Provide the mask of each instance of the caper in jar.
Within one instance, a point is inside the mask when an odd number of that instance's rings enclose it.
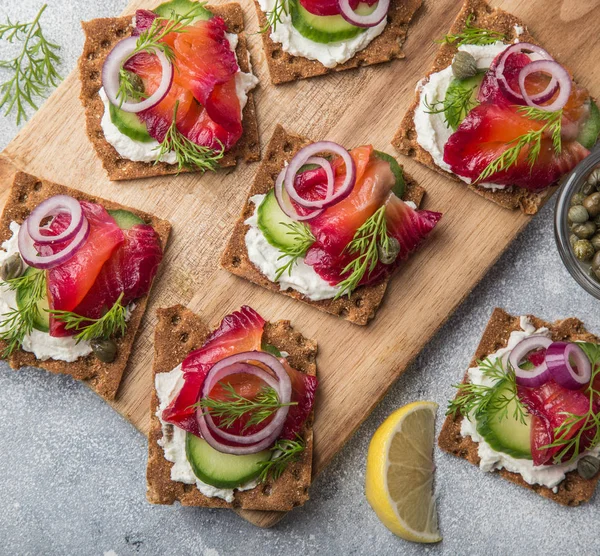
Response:
[[[584,200],[586,196],[582,193],[575,193],[572,197],[570,201],[570,206],[582,205]]]
[[[456,54],[452,63],[452,72],[457,79],[462,80],[475,76],[478,72],[477,63],[473,55],[465,51],[458,51]]]
[[[586,181],[582,186],[581,189],[581,193],[582,193],[587,196],[593,193],[596,189],[595,185],[592,184]]]
[[[571,207],[568,212],[568,218],[570,222],[575,223],[583,223],[589,220],[589,214],[586,208],[582,205],[577,205]]]
[[[396,259],[400,251],[400,245],[397,239],[393,237],[390,237],[387,245],[383,246],[378,244],[378,250],[379,260],[384,264],[388,265],[393,263]]]
[[[0,266],[0,278],[4,281],[11,280],[17,278],[21,276],[24,270],[23,262],[19,253],[15,253],[3,261],[3,262]]]
[[[580,239],[574,244],[573,248],[575,255],[579,260],[586,261],[591,259],[594,255],[595,251],[592,245],[588,240],[584,239]]]
[[[583,239],[590,239],[596,232],[596,226],[592,221],[588,221],[583,223],[573,225],[572,231],[578,238]]]
[[[600,167],[596,167],[590,174],[587,179],[587,183],[593,186],[597,189],[600,190]]]
[[[597,252],[600,251],[600,233],[596,234],[590,238],[590,242],[594,248]]]
[[[587,210],[590,216],[594,218],[600,214],[600,192],[595,192],[585,198],[583,205]]]
[[[592,479],[600,470],[600,459],[591,455],[587,455],[580,459],[577,464],[577,471],[580,476],[584,479]]]
[[[117,346],[115,341],[111,339],[96,339],[91,341],[91,347],[94,354],[99,360],[105,363],[111,363],[115,360],[117,353]]]
[[[575,244],[579,239],[575,234],[570,234],[569,239],[572,249],[573,248]]]

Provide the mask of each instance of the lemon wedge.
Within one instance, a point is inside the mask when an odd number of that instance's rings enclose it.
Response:
[[[379,518],[390,531],[404,539],[415,542],[428,543],[438,542],[442,539],[438,528],[436,504],[433,494],[433,455],[435,414],[438,407],[436,403],[420,401],[409,404],[393,412],[378,429],[371,440],[368,452],[366,474],[366,498]]]

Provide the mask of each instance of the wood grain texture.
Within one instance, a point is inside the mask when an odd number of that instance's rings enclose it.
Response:
[[[407,170],[428,192],[424,208],[445,212],[435,236],[395,275],[376,319],[368,327],[359,327],[239,279],[219,268],[219,258],[240,211],[258,165],[241,165],[232,173],[153,178],[123,183],[110,183],[86,138],[77,77],[72,73],[6,149],[0,161],[0,200],[6,193],[10,163],[33,174],[153,213],[173,223],[172,238],[165,257],[165,271],[152,296],[127,374],[113,406],[144,433],[148,433],[151,384],[152,331],[156,321],[155,308],[183,303],[215,325],[220,317],[243,304],[251,305],[268,320],[290,319],[301,334],[319,341],[319,372],[321,380],[316,406],[314,471],[318,473],[326,466],[435,332],[530,220],[527,216],[503,209],[407,158],[401,160]],[[393,153],[390,142],[412,100],[416,83],[431,64],[438,46],[433,42],[448,30],[461,4],[454,0],[427,0],[413,22],[404,49],[407,59],[275,87],[271,87],[259,36],[251,34],[258,29],[251,0],[240,0],[245,12],[254,69],[262,82],[256,96],[261,138],[270,138],[277,122],[293,132],[318,139],[326,137],[349,147],[369,142],[378,149]],[[579,0],[505,0],[492,3],[519,16],[528,24],[535,36],[571,68],[578,81],[596,95],[600,94],[600,42],[596,40],[598,18],[592,2]],[[282,516],[244,513],[254,523],[267,526]],[[136,0],[129,7],[154,7],[158,1]],[[579,16],[584,2],[593,8]]]

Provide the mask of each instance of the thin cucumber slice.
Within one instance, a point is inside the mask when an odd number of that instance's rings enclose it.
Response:
[[[173,12],[174,14],[182,16],[188,14],[193,9],[197,7],[198,3],[190,0],[172,0],[169,2],[163,3],[152,11],[161,17],[170,18]],[[202,11],[199,11],[199,16],[194,19],[192,23],[199,20],[209,20],[213,15],[210,11],[204,8]]]
[[[129,113],[122,110],[113,104],[109,104],[109,110],[111,122],[115,125],[120,132],[134,140],[146,143],[154,140],[149,134],[145,123],[141,121],[135,113]]]
[[[34,328],[42,332],[49,333],[49,306],[47,297],[44,297],[37,302],[38,309],[38,313],[33,323]],[[17,305],[21,310],[26,300],[22,291],[17,290],[16,301]],[[32,267],[28,267],[23,275],[32,275],[33,273],[45,272]]]
[[[396,182],[392,190],[398,198],[402,199],[405,192],[405,181],[402,168],[394,157],[386,153],[379,151],[374,151],[375,156],[380,159],[384,161],[389,163],[390,168],[396,179]]]
[[[187,432],[186,437],[186,455],[196,477],[205,483],[220,488],[236,488],[258,477],[261,470],[260,463],[270,460],[272,455],[271,451],[267,450],[252,454],[240,456],[222,453],[211,447],[206,441]]]
[[[592,99],[590,106],[590,112],[589,117],[582,127],[577,138],[578,142],[587,149],[591,149],[597,142],[600,131],[600,110],[596,104]]]
[[[275,247],[281,250],[287,250],[292,248],[297,244],[290,232],[288,225],[294,224],[294,221],[287,216],[280,208],[273,190],[270,190],[257,210],[257,220],[258,227],[268,242]]]
[[[133,213],[129,211],[122,209],[115,210],[111,210],[107,211],[109,215],[113,217],[120,229],[127,230],[131,229],[133,226],[146,223],[143,220]]]

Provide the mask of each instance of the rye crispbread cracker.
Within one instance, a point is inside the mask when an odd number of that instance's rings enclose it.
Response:
[[[102,85],[101,80],[102,67],[105,59],[117,42],[131,35],[132,16],[96,19],[82,24],[86,37],[83,53],[79,60],[81,87],[80,98],[85,109],[87,134],[110,179],[115,181],[174,174],[179,173],[178,166],[164,163],[136,162],[121,157],[105,138],[101,125],[101,120],[104,113],[104,105],[98,93]],[[260,160],[260,148],[257,119],[253,95],[252,91],[248,95],[248,101],[243,111],[243,135],[233,149],[224,155],[220,162],[221,168],[236,166],[238,158],[248,162]],[[216,6],[207,6],[210,11],[224,19],[229,31],[238,35],[238,43],[236,52],[240,69],[244,72],[251,71],[250,60],[244,28],[243,11],[238,3],[230,3]],[[193,172],[196,170],[185,168],[180,172]]]
[[[450,177],[457,182],[468,187],[473,191],[507,209],[514,210],[518,208],[526,214],[536,214],[546,200],[554,191],[553,187],[538,193],[533,193],[521,188],[515,187],[505,190],[493,190],[474,185],[468,185],[455,175],[442,169],[435,164],[430,154],[418,144],[414,120],[415,111],[420,102],[420,93],[417,89],[414,102],[404,117],[400,128],[392,142],[399,152],[446,176]],[[522,42],[528,42],[538,44],[530,33],[526,25],[518,18],[497,8],[493,8],[484,0],[466,0],[450,31],[453,34],[459,33],[465,26],[466,21],[469,15],[473,14],[472,24],[478,27],[500,32],[505,34],[508,42],[512,42],[517,36],[514,25],[520,25],[523,29],[523,33],[517,37]],[[450,65],[457,50],[457,46],[442,44],[439,49],[434,61],[431,71],[427,74],[426,79],[433,73],[439,72]]]
[[[158,321],[155,333],[155,355],[153,367],[153,390],[151,401],[151,420],[149,438],[149,452],[147,472],[147,500],[155,504],[172,504],[177,501],[186,506],[274,511],[287,511],[301,505],[309,499],[308,490],[311,482],[313,443],[313,414],[311,414],[300,432],[306,443],[306,448],[298,461],[290,464],[280,478],[260,484],[253,489],[245,491],[235,491],[233,503],[229,503],[220,498],[203,496],[195,485],[172,481],[170,475],[172,464],[165,459],[163,449],[157,444],[163,435],[161,425],[156,413],[159,405],[154,383],[154,378],[157,373],[169,372],[182,362],[190,352],[201,347],[211,332],[199,316],[182,306],[178,305],[157,311]],[[316,376],[317,342],[305,338],[291,327],[288,320],[265,324],[263,340],[289,354],[287,358],[292,367],[308,375]]]
[[[44,361],[38,360],[32,353],[16,349],[7,360],[13,369],[18,369],[24,366],[31,366],[45,369],[53,373],[66,374],[84,382],[108,401],[114,399],[129,358],[133,344],[148,302],[148,296],[135,300],[135,307],[128,322],[126,334],[116,340],[118,348],[117,357],[113,363],[102,363],[93,354],[70,363],[51,359]],[[123,209],[134,213],[154,228],[160,238],[163,252],[166,246],[171,227],[170,223],[147,213],[87,194],[80,191],[47,181],[22,172],[17,172],[0,220],[0,243],[10,238],[12,234],[9,228],[11,221],[22,223],[29,214],[39,203],[48,198],[58,194],[68,195],[80,200],[99,203],[107,209]],[[0,350],[4,349],[5,343],[0,341]]]
[[[312,60],[299,56],[294,56],[282,50],[281,44],[273,41],[270,37],[270,31],[262,33],[263,45],[272,83],[276,85],[288,82],[347,70],[386,62],[396,59],[401,59],[405,57],[402,48],[406,38],[410,22],[421,5],[423,0],[391,0],[387,24],[383,32],[366,47],[349,60],[332,68],[328,68],[316,60]],[[267,24],[266,14],[261,10],[259,3],[255,0],[255,5],[259,22],[259,28],[263,29]]]
[[[275,180],[285,163],[291,159],[298,150],[312,141],[297,135],[287,133],[282,126],[277,125],[249,193],[241,215],[236,224],[229,241],[221,258],[222,267],[232,273],[270,290],[304,302],[320,310],[338,316],[356,324],[365,325],[375,316],[377,310],[383,299],[390,277],[377,284],[359,287],[349,296],[344,296],[336,300],[332,299],[313,301],[294,289],[282,290],[278,284],[272,282],[259,271],[249,259],[245,242],[245,235],[248,229],[244,221],[254,213],[255,207],[249,200],[253,195],[266,193],[273,188]],[[412,201],[419,207],[425,194],[425,190],[415,183],[413,179],[405,173],[406,189],[404,200]]]
[[[539,485],[531,485],[525,482],[521,475],[502,469],[496,472],[503,478],[533,491],[562,505],[575,506],[590,500],[600,479],[600,473],[592,479],[586,480],[579,476],[576,470],[567,473],[565,480],[558,485],[556,494],[552,489]],[[492,314],[470,366],[476,366],[477,360],[481,360],[507,345],[511,331],[521,330],[519,317],[514,317],[497,307]],[[438,441],[439,447],[445,451],[467,460],[475,465],[479,465],[478,444],[469,437],[463,437],[460,433],[462,417],[455,418],[448,416],[443,425]],[[546,322],[536,317],[528,315],[536,329],[544,326],[550,330],[553,340],[583,341],[599,343],[600,339],[587,331],[582,322],[574,318],[570,318],[551,323]],[[466,374],[464,380],[468,380]]]

